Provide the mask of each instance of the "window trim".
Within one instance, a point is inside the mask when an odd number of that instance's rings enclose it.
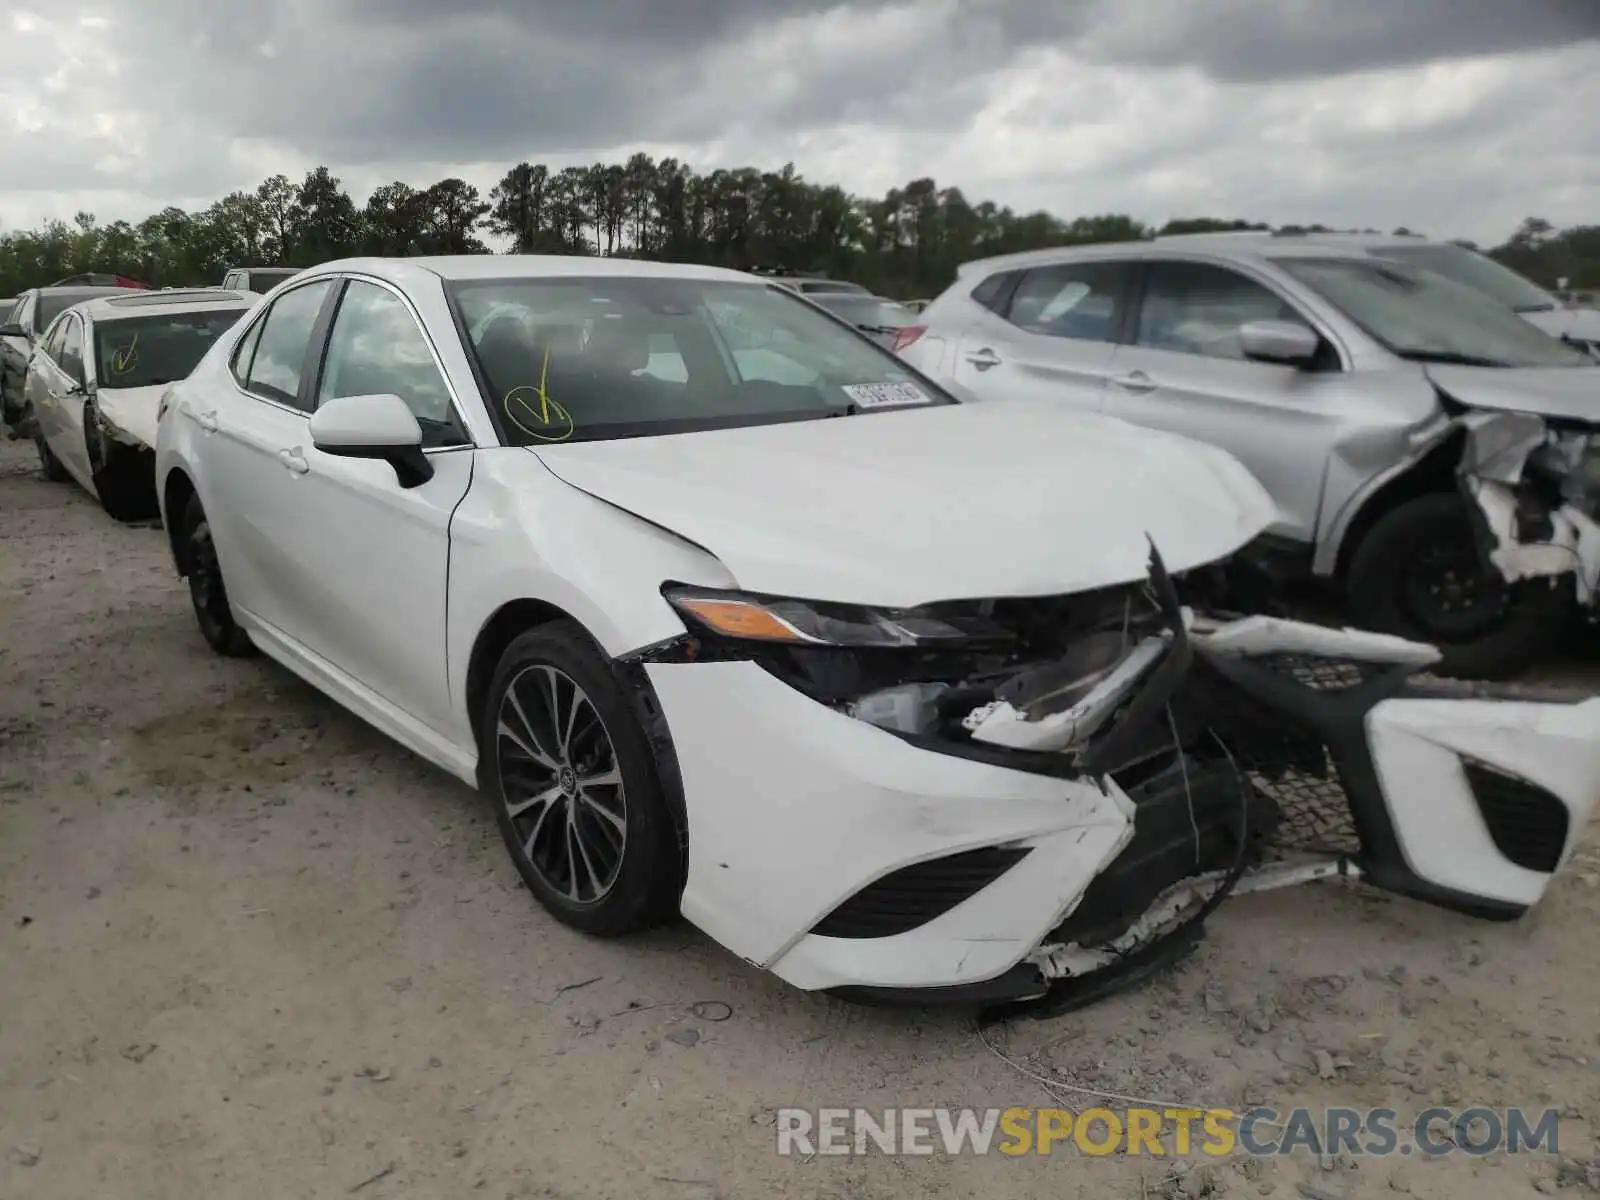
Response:
[[[992,313],[1018,334],[1043,340],[1048,344],[1065,342],[1073,344],[1115,346],[1123,344],[1129,329],[1129,316],[1135,309],[1135,301],[1143,297],[1140,288],[1142,273],[1140,261],[1123,257],[1075,258],[1035,264],[1013,271],[1015,278],[1005,285]],[[1015,298],[1027,276],[1044,271],[1078,267],[1120,269],[1124,274],[1114,294],[1114,309],[1110,335],[1105,338],[1077,338],[1038,332],[1015,323],[1010,317]]]
[[[229,374],[237,391],[250,399],[268,404],[306,419],[310,417],[312,410],[281,399],[276,395],[267,395],[251,388],[248,382],[248,371],[253,368],[254,359],[259,349],[259,336],[251,352],[251,364],[244,379],[240,378],[237,371],[239,351],[254,329],[259,328],[264,335],[265,324],[278,304],[291,293],[301,288],[327,284],[331,285],[314,319],[305,359],[302,363],[297,400],[303,400],[306,394],[307,369],[313,348],[319,347],[326,334],[329,306],[342,290],[343,277],[336,275],[318,275],[288,289],[270,304],[262,305],[261,309],[241,332],[229,351]]]
[[[335,278],[339,281],[333,307],[325,313],[326,322],[319,316],[320,329],[313,330],[313,341],[316,346],[314,373],[307,378],[313,413],[320,404],[318,395],[332,333],[337,320],[338,312],[349,284],[358,282],[374,285],[398,298],[413,321],[446,388],[454,421],[462,440],[451,444],[424,448],[424,454],[478,448],[465,419],[459,394],[420,312],[404,290],[389,281],[361,272],[340,272]]]
[[[1164,252],[1137,259],[1137,279],[1120,343],[1131,349],[1179,355],[1189,359],[1203,359],[1219,362],[1232,362],[1281,370],[1285,364],[1264,363],[1249,359],[1229,359],[1140,344],[1137,340],[1138,327],[1147,293],[1151,268],[1162,264],[1175,264],[1205,266],[1235,273],[1262,287],[1292,309],[1302,321],[1332,347],[1338,360],[1338,369],[1317,373],[1328,375],[1351,374],[1355,369],[1351,351],[1327,322],[1308,313],[1307,306],[1286,291],[1269,271],[1254,269],[1253,264],[1207,256]]]

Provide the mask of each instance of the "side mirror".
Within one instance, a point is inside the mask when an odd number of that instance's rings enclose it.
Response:
[[[0,337],[12,337],[25,338],[28,336],[26,330],[19,324],[15,322],[8,322],[4,324],[0,324]]]
[[[1272,320],[1258,320],[1245,323],[1240,329],[1241,347],[1246,357],[1254,360],[1291,365],[1304,365],[1314,358],[1320,346],[1320,336],[1309,327],[1296,321]]]
[[[310,416],[309,427],[313,446],[323,453],[342,457],[380,459],[392,464],[401,488],[413,488],[431,479],[434,473],[433,466],[421,449],[422,432],[414,414],[404,402],[394,393],[339,397],[326,401]]]

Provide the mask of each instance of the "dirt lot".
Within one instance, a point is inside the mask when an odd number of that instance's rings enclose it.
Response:
[[[1514,927],[1489,926],[1331,883],[1230,902],[1213,921],[1207,946],[1176,974],[1079,1015],[993,1029],[987,1046],[963,1017],[855,1008],[789,990],[682,927],[626,944],[585,940],[546,918],[519,884],[478,797],[363,726],[268,661],[221,662],[203,647],[157,530],[116,527],[76,490],[40,479],[30,446],[0,446],[0,1198],[428,1197],[986,1197],[1412,1196],[1473,1198],[1600,1190],[1600,1169],[1583,1179],[1600,1105],[1600,862],[1593,839],[1538,913]],[[1547,1157],[1224,1162],[1192,1169],[1148,1157],[778,1158],[771,1112],[781,1105],[1046,1105],[1050,1093],[995,1052],[1039,1075],[1164,1103],[1391,1106],[1407,1117],[1433,1104],[1561,1106],[1561,1164]]]

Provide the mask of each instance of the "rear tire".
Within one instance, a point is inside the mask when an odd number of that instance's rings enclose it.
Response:
[[[1441,492],[1411,500],[1379,518],[1355,549],[1346,580],[1347,608],[1352,619],[1367,628],[1436,645],[1444,658],[1434,669],[1437,674],[1472,679],[1504,679],[1524,671],[1551,648],[1571,619],[1573,599],[1570,584],[1538,578],[1511,584],[1487,572],[1479,559],[1464,498]]]
[[[50,448],[42,435],[35,433],[34,439],[44,477],[48,482],[66,482],[69,478],[68,473]]]
[[[197,494],[189,498],[183,515],[182,536],[183,557],[196,619],[203,637],[217,654],[229,657],[244,657],[256,650],[247,634],[235,624],[207,519]]]
[[[684,876],[683,857],[650,744],[629,697],[607,659],[580,624],[566,619],[532,629],[514,639],[500,658],[479,715],[480,783],[492,802],[509,854],[527,886],[557,921],[584,932],[605,937],[631,934],[670,922],[678,915]]]

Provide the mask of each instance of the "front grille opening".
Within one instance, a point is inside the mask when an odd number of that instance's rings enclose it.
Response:
[[[1471,760],[1464,760],[1463,769],[1495,846],[1508,860],[1526,869],[1548,874],[1558,867],[1570,833],[1570,814],[1564,802],[1544,788]]]
[[[1201,661],[1186,682],[1182,700],[1192,726],[1201,732],[1193,746],[1204,752],[1209,734],[1226,745],[1233,761],[1255,790],[1278,806],[1279,815],[1275,834],[1264,856],[1271,862],[1312,854],[1358,856],[1363,847],[1340,775],[1325,742],[1316,732],[1221,677]],[[1251,662],[1296,679],[1303,686],[1314,687],[1300,672],[1318,671],[1326,682],[1349,687],[1365,680],[1354,676],[1372,665],[1286,654],[1261,657]]]
[[[902,868],[864,887],[818,922],[810,932],[820,936],[857,939],[887,937],[911,931],[944,914],[989,885],[1027,856],[1032,848],[988,847],[955,854]]]

